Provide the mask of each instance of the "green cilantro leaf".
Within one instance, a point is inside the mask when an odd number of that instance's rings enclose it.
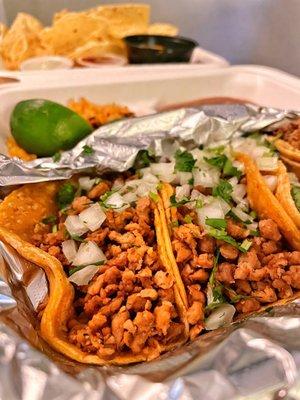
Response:
[[[159,195],[157,193],[151,192],[150,191],[149,196],[154,202],[158,202],[159,198]]]
[[[297,208],[300,212],[300,186],[292,185],[291,190],[291,194]]]
[[[191,222],[193,221],[191,216],[189,215],[185,215],[184,220],[187,224],[193,223]]]
[[[223,154],[221,154],[216,156],[215,156],[211,158],[204,157],[204,160],[209,164],[217,168],[222,171],[227,160],[227,156]]]
[[[77,266],[73,268],[68,271],[69,276],[73,275],[74,273],[79,271],[88,266],[92,264],[84,264],[84,265]],[[99,266],[104,264],[104,261],[103,260],[95,263],[94,263],[91,265]]]
[[[196,160],[194,159],[192,154],[187,151],[183,151],[177,150],[175,154],[175,170],[183,172],[191,172],[195,164]]]
[[[153,160],[148,151],[149,150],[140,150],[137,155],[135,161],[134,169],[139,169],[143,168],[148,167]]]
[[[228,157],[224,165],[223,170],[223,174],[226,176],[236,176],[239,180],[240,176],[241,178],[242,172],[235,167],[233,165],[230,159]]]
[[[190,185],[194,185],[194,178],[190,178],[188,181],[189,186]]]
[[[217,218],[206,218],[205,223],[208,226],[218,229],[226,229],[227,225],[227,223],[225,219]]]
[[[64,183],[60,188],[56,196],[56,201],[59,207],[59,209],[62,209],[68,206],[73,201],[75,196],[76,188],[73,184],[69,183]]]
[[[252,244],[253,243],[249,240],[245,239],[242,243],[240,247],[242,248],[246,251],[248,251],[250,248]]]
[[[85,242],[84,238],[83,240],[79,235],[70,235],[71,239],[72,239],[79,242]]]
[[[188,198],[184,196],[181,200],[177,201],[176,198],[175,194],[173,194],[170,198],[170,202],[172,207],[180,207],[186,204],[191,202],[192,201],[188,199]]]
[[[57,162],[60,161],[61,157],[61,152],[56,152],[53,156],[52,158],[53,162]]]
[[[83,148],[82,154],[87,155],[92,155],[95,151],[92,147],[88,145],[84,145]]]
[[[225,229],[219,229],[213,228],[211,227],[208,231],[208,235],[218,240],[222,240],[230,244],[238,249],[242,252],[246,252],[247,250],[244,249],[239,243],[235,241],[235,239],[228,235]]]
[[[225,180],[220,180],[219,184],[215,187],[213,188],[212,195],[215,197],[219,197],[226,201],[226,202],[230,202],[233,189],[232,185],[227,181]]]
[[[53,215],[50,215],[46,217],[41,220],[42,223],[46,225],[51,225],[56,223],[57,217]]]

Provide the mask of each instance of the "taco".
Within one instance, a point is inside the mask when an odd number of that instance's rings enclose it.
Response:
[[[300,232],[294,222],[274,195],[277,179],[278,158],[270,149],[267,143],[258,143],[256,138],[243,138],[234,141],[228,146],[209,147],[202,150],[180,151],[176,152],[174,164],[177,177],[162,185],[160,192],[164,207],[161,213],[167,224],[164,233],[164,245],[175,274],[180,272],[180,294],[187,307],[187,317],[189,325],[189,335],[192,340],[204,330],[214,329],[233,320],[295,298],[300,288]],[[157,165],[151,165],[151,169],[158,169]]]
[[[184,306],[175,281],[172,268],[162,246],[163,236],[159,212],[155,201],[158,197],[156,190],[158,179],[150,182],[125,175],[107,179],[84,177],[61,184],[46,183],[35,185],[26,185],[8,195],[0,206],[0,239],[14,248],[24,258],[34,263],[45,271],[49,284],[49,298],[41,317],[40,334],[55,350],[76,361],[93,364],[127,364],[135,362],[150,360],[186,341],[188,336]],[[10,208],[17,213],[6,212]]]
[[[300,183],[296,175],[291,173],[289,174],[284,164],[280,162],[278,170],[278,181],[276,191],[276,196],[278,200],[282,205],[285,210],[294,222],[296,226],[300,229]]]

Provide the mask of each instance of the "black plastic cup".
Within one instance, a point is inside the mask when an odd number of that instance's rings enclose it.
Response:
[[[172,63],[189,62],[194,49],[198,44],[196,41],[182,37],[177,36],[175,37],[156,35],[132,35],[124,38],[127,48],[128,61],[132,64],[151,63]]]

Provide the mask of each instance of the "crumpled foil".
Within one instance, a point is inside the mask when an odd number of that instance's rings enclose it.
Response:
[[[186,345],[151,362],[124,367],[89,367],[74,362],[53,351],[41,338],[38,331],[38,306],[47,294],[47,284],[44,273],[35,265],[24,260],[8,245],[0,242],[0,330],[0,399],[45,400],[82,400],[88,398],[92,400],[185,400],[202,399],[209,400],[256,399],[300,399],[300,299],[288,305],[272,309],[268,313],[204,334],[194,342]],[[229,105],[203,106],[199,109],[183,109],[145,117],[117,122],[100,128],[70,151],[62,153],[61,160],[55,164],[51,158],[40,159],[27,163],[0,155],[0,184],[4,186],[68,178],[72,173],[96,167],[99,172],[109,168],[122,171],[132,166],[137,152],[142,149],[151,149],[159,155],[163,154],[165,140],[177,140],[181,145],[186,147],[226,140],[234,136],[260,129],[268,129],[271,125],[300,115],[297,113],[253,106]],[[81,151],[86,143],[96,151],[90,156],[84,156]]]

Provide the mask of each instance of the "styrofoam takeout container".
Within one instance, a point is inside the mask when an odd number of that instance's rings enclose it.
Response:
[[[9,133],[9,120],[11,112],[16,103],[22,100],[33,98],[45,98],[65,104],[71,99],[85,97],[92,102],[105,103],[113,102],[127,105],[138,114],[145,114],[153,112],[159,106],[211,97],[233,97],[246,100],[258,104],[273,107],[300,110],[300,79],[271,68],[256,66],[236,66],[225,68],[218,68],[209,71],[205,70],[181,71],[161,71],[155,70],[151,67],[141,70],[139,68],[128,70],[117,71],[113,69],[100,71],[90,70],[74,70],[26,74],[21,77],[19,83],[1,85],[0,92],[0,151],[5,152],[5,139]]]

